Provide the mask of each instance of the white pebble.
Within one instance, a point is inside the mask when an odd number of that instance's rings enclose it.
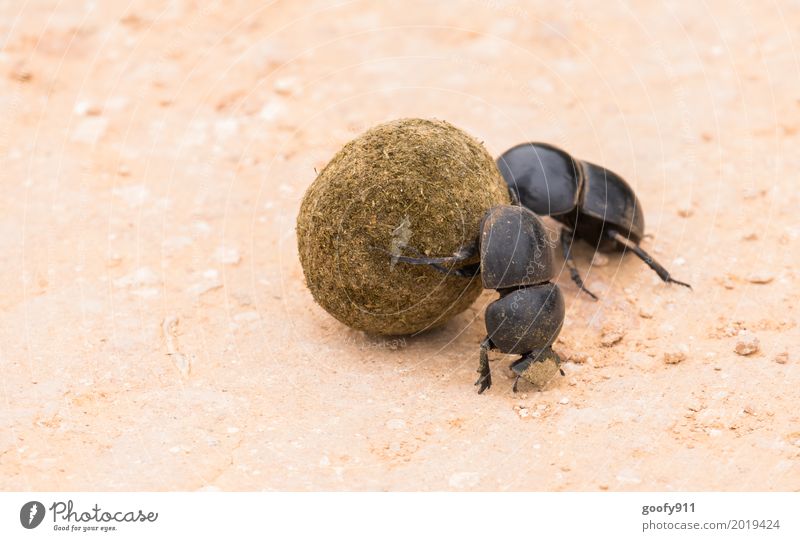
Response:
[[[213,256],[215,260],[223,264],[229,264],[234,265],[239,263],[241,258],[239,252],[235,247],[225,246],[219,246],[215,251]]]
[[[688,347],[684,344],[680,344],[674,348],[667,351],[663,353],[663,359],[664,363],[669,364],[677,364],[682,362],[686,360],[688,352]]]
[[[111,194],[123,200],[129,207],[134,208],[140,206],[148,199],[149,193],[149,189],[143,184],[133,184],[135,185],[121,186],[113,189]]]
[[[756,272],[748,275],[747,279],[750,283],[759,284],[768,284],[774,280],[774,275],[768,272]]]
[[[287,95],[295,92],[297,88],[297,83],[295,79],[291,77],[285,77],[279,79],[274,83],[273,87],[275,91],[279,94]]]
[[[259,114],[259,116],[262,120],[269,121],[273,121],[284,115],[286,111],[286,106],[281,103],[277,101],[271,101],[264,105]]]
[[[104,135],[108,125],[108,119],[96,116],[94,117],[86,118],[80,122],[72,132],[71,139],[74,142],[83,143],[93,145]]]
[[[655,314],[655,310],[650,306],[641,306],[639,309],[639,316],[645,319],[651,319],[653,318]]]
[[[154,285],[159,282],[159,278],[157,274],[148,267],[142,267],[112,282],[117,287],[136,287]]]
[[[74,113],[79,116],[96,116],[101,113],[101,109],[90,102],[86,100],[82,100],[75,103],[73,110]]]
[[[746,330],[743,330],[738,332],[736,343],[734,349],[735,353],[744,356],[750,355],[758,351],[760,347],[760,341],[754,334]]]
[[[622,340],[625,334],[625,330],[620,327],[615,325],[609,325],[604,328],[601,337],[600,341],[602,346],[606,347],[610,347],[616,344]]]
[[[599,267],[603,267],[607,266],[609,262],[609,258],[603,254],[596,251],[592,259],[591,266]]]
[[[386,425],[388,429],[397,430],[403,429],[407,426],[406,425],[405,421],[401,419],[392,419],[388,421],[387,421]]]

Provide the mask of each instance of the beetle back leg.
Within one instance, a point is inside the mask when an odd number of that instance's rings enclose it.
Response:
[[[571,241],[574,236],[573,230],[565,227],[561,229],[560,239],[563,255],[573,281],[578,287],[582,291],[590,296],[595,300],[598,300],[598,297],[586,288],[574,261],[571,250]]]
[[[652,269],[653,269],[664,282],[669,283],[674,283],[692,289],[691,285],[674,279],[667,270],[656,261],[644,250],[637,244],[614,230],[608,230],[608,236],[632,251]]]
[[[487,335],[482,341],[480,345],[480,362],[478,371],[480,375],[474,385],[479,386],[478,394],[482,394],[486,390],[492,386],[491,373],[489,363],[488,352],[493,349],[493,345],[489,337]]]

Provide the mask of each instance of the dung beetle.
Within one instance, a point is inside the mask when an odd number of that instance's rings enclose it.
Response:
[[[595,299],[598,297],[586,289],[572,257],[570,246],[573,237],[584,240],[602,251],[632,251],[659,275],[663,281],[691,288],[689,284],[673,279],[668,271],[639,246],[644,234],[644,217],[641,205],[629,184],[617,174],[596,164],[575,159],[562,149],[545,143],[534,142],[520,144],[503,153],[497,160],[497,165],[508,186],[513,199],[540,216],[551,216],[562,224],[560,243],[572,279],[580,289]]]
[[[451,257],[428,257],[416,250],[408,247],[417,257],[391,254],[395,262],[419,265],[428,265],[441,272],[469,279],[480,272],[483,288],[497,290],[501,297],[487,306],[484,318],[487,334],[480,344],[479,378],[475,383],[481,394],[492,385],[488,354],[492,350],[522,356],[509,366],[517,376],[512,387],[515,393],[520,377],[538,384],[536,363],[554,362],[557,368],[562,361],[551,347],[561,329],[565,315],[565,303],[559,287],[551,282],[557,273],[552,248],[548,242],[545,228],[540,219],[525,207],[504,205],[490,208],[481,220],[478,238],[470,245],[460,249]],[[479,254],[479,263],[465,264]]]

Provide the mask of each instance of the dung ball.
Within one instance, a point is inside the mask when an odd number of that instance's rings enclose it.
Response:
[[[297,220],[298,252],[307,285],[316,302],[335,318],[352,328],[374,334],[390,335],[412,334],[441,325],[471,305],[481,292],[480,277],[464,278],[440,272],[426,265],[413,265],[397,261],[396,256],[449,256],[477,240],[481,218],[490,207],[510,203],[507,189],[491,156],[480,142],[443,120],[400,119],[374,127],[347,144],[332,158],[308,189],[303,199]],[[478,256],[464,264],[478,263]]]

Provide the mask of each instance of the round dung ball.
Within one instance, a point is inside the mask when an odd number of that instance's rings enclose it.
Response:
[[[344,146],[319,174],[305,194],[297,220],[298,250],[307,285],[317,303],[338,320],[352,328],[375,334],[388,335],[412,334],[443,324],[474,302],[481,290],[480,277],[464,278],[442,273],[427,265],[414,265],[397,261],[396,256],[449,256],[477,241],[480,221],[490,207],[510,203],[507,189],[491,156],[480,142],[443,120],[400,119],[374,127]],[[478,256],[464,264],[478,263]]]

